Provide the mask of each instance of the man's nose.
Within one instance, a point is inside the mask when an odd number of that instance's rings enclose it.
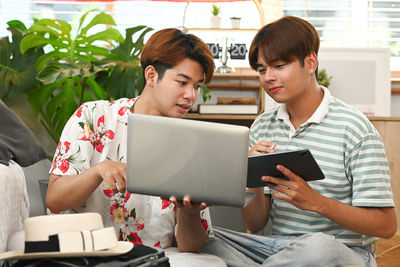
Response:
[[[197,94],[195,89],[193,85],[188,85],[185,89],[185,95],[184,93],[185,98],[188,98],[193,100],[197,98]]]
[[[275,74],[274,72],[271,68],[267,68],[265,72],[265,75],[264,80],[267,82],[275,80],[276,76],[275,78]]]

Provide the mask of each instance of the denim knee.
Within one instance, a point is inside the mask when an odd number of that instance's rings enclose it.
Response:
[[[293,240],[290,245],[281,251],[271,256],[264,262],[262,266],[305,266],[309,267],[314,266],[341,266],[352,265],[363,266],[365,265],[362,258],[354,251],[335,238],[334,236],[322,233],[307,233]]]

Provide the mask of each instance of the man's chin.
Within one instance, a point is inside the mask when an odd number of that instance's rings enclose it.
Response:
[[[183,118],[187,112],[183,113],[179,112],[174,112],[173,114],[169,114],[169,117],[178,118]]]

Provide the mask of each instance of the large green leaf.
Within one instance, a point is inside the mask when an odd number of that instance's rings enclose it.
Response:
[[[96,60],[96,56],[106,57],[110,54],[107,49],[96,44],[97,41],[101,41],[106,42],[113,46],[113,43],[123,41],[123,37],[118,30],[111,28],[87,36],[86,33],[93,27],[100,24],[107,25],[115,25],[114,21],[110,15],[103,13],[98,13],[77,35],[75,39],[71,35],[71,25],[63,20],[41,19],[36,21],[28,30],[27,34],[22,41],[21,46],[22,54],[29,49],[47,46],[51,47],[51,52],[42,56],[35,65],[38,71],[41,71],[49,61],[54,61],[74,63],[85,61],[90,62]],[[90,11],[82,16],[81,24],[83,23],[89,12],[94,12]]]
[[[91,71],[92,65],[85,61],[77,63],[60,63],[56,61],[50,61],[43,70],[39,73],[38,78],[44,84],[48,84],[57,82],[66,78],[73,77],[78,77],[82,78],[92,75],[92,69]]]
[[[28,35],[24,37],[21,43],[20,49],[22,53],[24,53],[28,50],[33,48],[42,47],[48,44],[53,45],[51,46],[55,47],[64,46],[65,49],[65,47],[61,41],[60,41],[56,39],[50,39],[38,34],[28,34]]]
[[[111,44],[112,46],[112,40],[119,42],[123,42],[123,38],[119,31],[117,29],[113,29],[111,28],[94,34],[89,36],[88,35],[84,42],[90,43],[90,44],[95,41],[105,41]]]
[[[117,55],[119,60],[125,62],[138,59],[144,45],[144,41],[145,35],[149,32],[153,30],[153,28],[142,25],[126,29],[125,39],[118,47],[114,48],[111,52]],[[134,43],[133,39],[133,35],[140,32],[142,31]]]
[[[113,99],[117,99],[123,97],[132,98],[140,94],[143,88],[143,84],[138,83],[139,79],[138,78],[143,76],[142,69],[137,62],[128,63],[124,62],[117,62],[115,66],[110,71],[98,73],[96,77],[97,81],[105,88],[107,95]]]
[[[19,93],[25,92],[34,87],[36,83],[36,77],[37,73],[34,68],[34,64],[36,61],[43,53],[42,48],[36,51],[32,50],[27,51],[25,54],[21,54],[20,49],[20,44],[24,34],[22,31],[14,27],[9,27],[8,29],[12,34],[12,42],[10,42],[8,37],[4,37],[0,39],[0,98],[4,100]],[[10,25],[19,25],[18,28],[23,28],[21,24],[14,20]]]
[[[107,58],[112,60],[117,57],[107,49],[98,44],[106,42],[112,46],[116,42],[122,42],[123,38],[119,31],[113,28],[108,28],[103,31],[88,35],[91,29],[99,24],[106,25],[116,25],[112,17],[104,13],[99,13],[82,28],[89,13],[95,11],[89,11],[81,17],[77,35],[73,37],[71,33],[72,26],[63,20],[44,19],[36,20],[28,30],[26,35],[22,41],[20,49],[25,53],[31,50],[49,46],[51,50],[32,63],[38,71],[37,78],[40,84],[28,93],[28,99],[35,113],[39,115],[40,120],[53,139],[57,143],[65,123],[82,102],[110,98],[102,87],[95,81],[94,76],[96,72],[110,70],[108,65],[107,69],[98,64],[99,58]],[[95,70],[93,64],[97,65]]]
[[[138,26],[126,29],[125,40],[117,47],[111,50],[112,55],[114,55],[114,58],[108,57],[101,61],[103,67],[100,71],[96,71],[95,79],[105,90],[108,96],[114,99],[125,97],[131,98],[141,94],[144,84],[142,69],[139,64],[139,55],[144,45],[144,37],[148,32],[153,30],[152,28],[145,26]],[[133,35],[138,35],[137,39],[133,41]]]
[[[99,99],[99,96],[106,100],[106,95],[93,92],[99,89],[97,88],[92,90],[81,76],[77,76],[71,77],[67,76],[53,83],[44,84],[35,88],[28,93],[28,99],[35,113],[39,115],[42,123],[56,143],[57,142],[66,123],[80,105],[85,102]],[[93,78],[89,77],[88,79],[91,79],[91,86],[93,86]]]
[[[12,21],[8,21],[7,23],[9,27],[16,28],[23,32],[27,31],[26,30],[26,27],[24,23],[18,20],[10,20]]]
[[[105,13],[99,13],[83,28],[81,29],[80,34],[82,35],[86,35],[86,34],[92,27],[100,24],[105,25],[111,25],[115,26],[116,25],[114,19],[109,15]],[[96,10],[92,10],[87,13],[89,13]],[[83,20],[81,23],[83,24]],[[85,17],[86,19],[86,16]]]

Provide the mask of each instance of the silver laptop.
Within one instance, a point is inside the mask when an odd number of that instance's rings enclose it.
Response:
[[[200,121],[136,114],[128,114],[127,167],[127,188],[129,192],[169,198],[172,194],[181,200],[186,194],[190,196],[192,201],[213,204],[242,207],[245,203],[248,156],[249,128],[241,126]]]

